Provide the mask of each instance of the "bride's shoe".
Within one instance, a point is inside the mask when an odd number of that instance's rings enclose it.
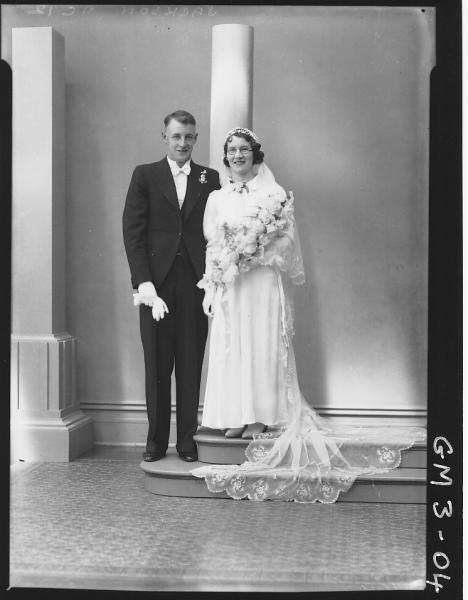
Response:
[[[233,438],[240,437],[245,428],[245,426],[241,426],[243,427],[234,428],[230,428],[226,430],[224,434],[226,438]]]
[[[242,434],[242,438],[247,439],[253,439],[254,434],[259,434],[264,432],[266,428],[266,427],[263,423],[257,422],[256,423],[250,424],[248,425]]]

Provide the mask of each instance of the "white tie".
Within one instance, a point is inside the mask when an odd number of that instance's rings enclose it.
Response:
[[[190,163],[188,162],[181,167],[177,165],[171,165],[171,170],[176,188],[179,203],[179,207],[181,208],[186,194],[187,184],[187,177],[190,173],[191,169]],[[181,177],[181,174],[186,175]]]
[[[176,176],[181,173],[183,173],[188,176],[190,174],[191,168],[189,163],[185,163],[183,167],[179,168],[181,167],[176,166],[175,168],[171,167],[172,175]]]

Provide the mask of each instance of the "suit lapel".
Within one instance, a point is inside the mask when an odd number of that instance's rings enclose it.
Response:
[[[158,184],[163,194],[173,207],[179,212],[180,210],[175,184],[167,159],[165,158],[156,164],[157,170],[157,178]]]
[[[185,197],[184,202],[185,207],[184,209],[185,215],[185,219],[187,219],[190,213],[196,204],[200,196],[200,185],[201,185],[199,181],[201,170],[200,166],[191,161],[191,171],[187,179],[187,188]]]

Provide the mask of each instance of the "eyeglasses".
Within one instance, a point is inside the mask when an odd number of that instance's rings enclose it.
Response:
[[[242,156],[247,156],[249,153],[254,151],[251,148],[247,147],[241,147],[239,148],[228,148],[226,154],[231,157],[235,156],[238,150]]]

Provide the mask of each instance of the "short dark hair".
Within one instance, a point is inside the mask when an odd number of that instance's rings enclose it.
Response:
[[[166,129],[170,121],[174,119],[180,123],[185,124],[191,124],[196,126],[196,120],[192,114],[184,110],[179,109],[167,115],[164,119],[164,125]]]
[[[225,142],[224,147],[224,153],[223,162],[225,166],[229,167],[229,163],[227,157],[227,148],[228,144],[234,136],[244,138],[250,145],[253,152],[253,164],[262,164],[264,157],[264,153],[260,150],[261,146],[260,142],[255,141],[253,137],[248,134],[239,131],[228,137]]]

